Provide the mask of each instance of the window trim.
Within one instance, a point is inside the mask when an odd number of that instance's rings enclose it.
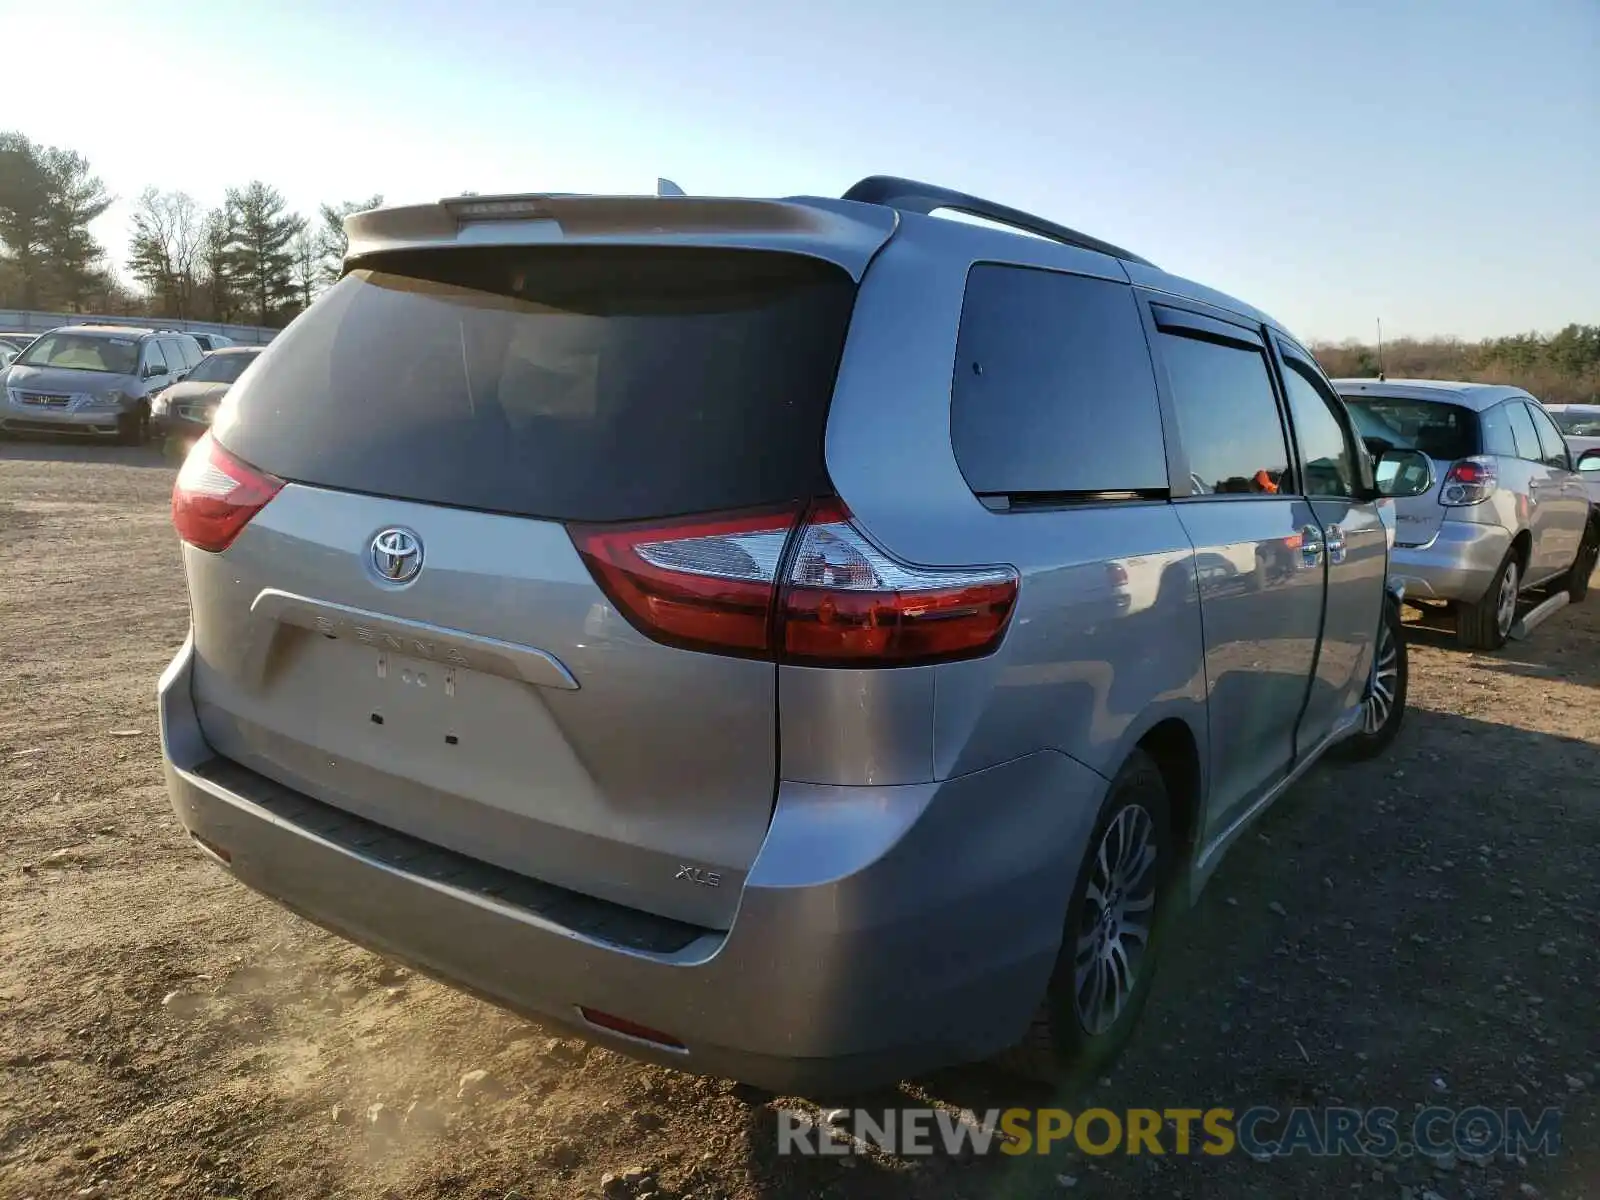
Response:
[[[1309,500],[1347,500],[1353,503],[1371,503],[1379,497],[1372,459],[1343,398],[1308,351],[1275,329],[1270,339],[1272,357],[1279,375],[1277,382],[1282,394],[1282,410],[1291,435],[1293,466],[1298,487],[1295,494]],[[1294,369],[1316,391],[1322,393],[1325,405],[1331,399],[1330,412],[1341,429],[1355,472],[1355,492],[1349,496],[1312,495],[1306,490],[1303,455],[1298,429],[1294,424],[1292,408],[1288,401],[1286,373]]]
[[[1224,309],[1146,287],[1134,286],[1155,374],[1167,451],[1172,503],[1198,501],[1257,502],[1299,497],[1300,485],[1297,458],[1282,391],[1262,327]],[[1162,333],[1260,354],[1273,398],[1286,453],[1288,484],[1275,493],[1206,493],[1194,491],[1188,453],[1178,422],[1174,391],[1165,357],[1159,352],[1159,337]]]
[[[1559,428],[1537,400],[1523,399],[1522,403],[1530,410],[1529,415],[1534,424],[1537,438],[1541,446],[1541,464],[1551,469],[1559,469],[1571,473],[1573,469],[1571,450]],[[1544,451],[1543,438],[1540,434],[1539,423],[1540,417],[1555,432],[1562,454],[1563,461],[1559,463],[1553,462],[1547,457],[1543,457]]]

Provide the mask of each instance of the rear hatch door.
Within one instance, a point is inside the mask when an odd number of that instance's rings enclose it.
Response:
[[[198,654],[194,688],[203,729],[219,752],[318,799],[434,843],[564,887],[706,927],[726,927],[770,819],[776,780],[776,668],[771,662],[679,648],[645,637],[610,603],[577,551],[570,530],[797,505],[824,486],[823,429],[856,286],[846,272],[816,258],[755,250],[601,246],[483,247],[397,251],[364,260],[273,343],[222,403],[212,435],[232,456],[289,482],[220,555],[185,546]]]
[[[1415,547],[1429,545],[1437,535],[1448,509],[1440,503],[1440,491],[1451,466],[1460,459],[1481,453],[1482,438],[1477,414],[1471,409],[1448,401],[1365,393],[1358,396],[1345,395],[1346,403],[1369,450],[1376,454],[1387,448],[1420,450],[1434,462],[1435,482],[1427,493],[1395,500],[1396,545]]]

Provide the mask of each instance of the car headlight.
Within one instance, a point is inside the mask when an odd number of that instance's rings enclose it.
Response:
[[[167,415],[169,408],[169,398],[163,395],[154,398],[151,403],[151,414],[157,416],[163,416]]]
[[[114,390],[96,394],[84,394],[76,397],[75,409],[102,410],[121,408],[126,398],[122,392]]]

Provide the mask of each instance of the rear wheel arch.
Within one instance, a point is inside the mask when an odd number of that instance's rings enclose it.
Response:
[[[1200,825],[1201,799],[1201,762],[1198,738],[1188,723],[1179,717],[1168,717],[1161,720],[1142,735],[1136,746],[1154,760],[1162,775],[1168,795],[1174,842],[1186,858],[1193,850]]]
[[[1531,556],[1532,543],[1531,532],[1527,529],[1522,529],[1512,538],[1511,549],[1517,560],[1519,573],[1526,578]]]

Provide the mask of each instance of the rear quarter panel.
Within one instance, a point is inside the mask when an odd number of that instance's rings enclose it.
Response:
[[[1109,777],[1145,730],[1166,717],[1183,719],[1202,748],[1206,743],[1201,631],[1190,544],[1169,503],[1112,504],[1068,510],[996,513],[977,501],[960,472],[949,436],[952,372],[967,273],[974,261],[1008,262],[1126,281],[1121,263],[1094,253],[933,218],[908,217],[864,278],[837,385],[827,435],[827,465],[836,487],[868,535],[900,558],[923,566],[1009,564],[1023,577],[1019,599],[1004,645],[991,657],[924,670],[852,673],[882,713],[884,689],[932,690],[932,724],[922,732],[911,718],[900,725],[918,742],[903,764],[940,778],[982,768],[1039,749],[1056,749]],[[802,729],[815,742],[814,724],[860,720],[862,708],[793,705],[788,669],[781,684],[784,775]]]

